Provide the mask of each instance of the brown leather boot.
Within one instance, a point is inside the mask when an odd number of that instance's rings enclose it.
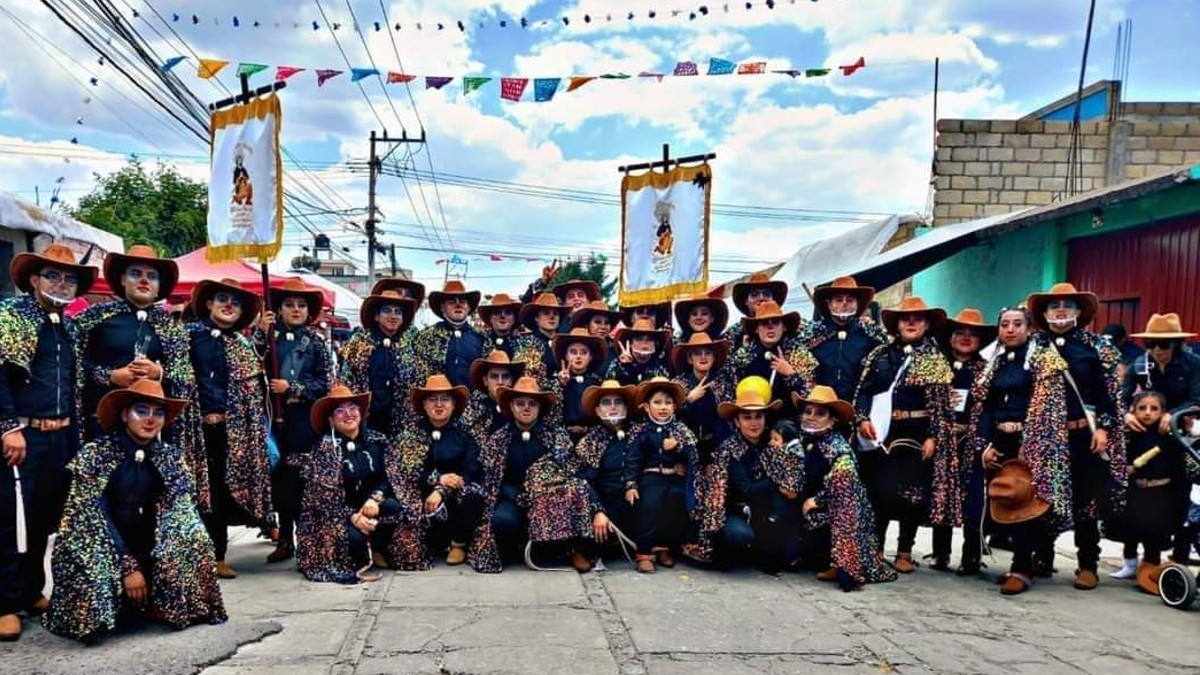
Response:
[[[463,564],[467,558],[467,553],[465,547],[460,544],[451,544],[446,560],[447,565],[454,566]]]
[[[916,566],[911,553],[898,553],[895,558],[893,564],[894,569],[899,573],[904,574],[910,574],[916,571]]]
[[[266,561],[269,563],[276,563],[284,561],[293,557],[294,555],[294,546],[290,544],[279,543],[273,552],[267,556]]]
[[[237,577],[237,574],[224,560],[216,562],[216,574],[219,579],[233,579]]]
[[[372,551],[372,566],[379,569],[390,569],[390,564],[388,558],[382,551]]]
[[[591,571],[593,568],[593,563],[581,552],[575,551],[570,554],[570,563],[575,570],[580,573],[585,573]]]
[[[1031,580],[1023,574],[1009,573],[1000,587],[1000,593],[1004,595],[1015,595],[1020,594],[1028,590],[1031,585]]]
[[[837,580],[837,576],[838,568],[835,566],[831,566],[822,572],[817,573],[816,577],[818,581],[827,582],[832,582]]]
[[[675,566],[676,562],[669,548],[663,547],[654,550],[657,564],[665,568],[672,568]]]
[[[1096,588],[1098,584],[1098,578],[1095,570],[1085,569],[1081,569],[1077,571],[1073,585],[1077,590],[1092,590]]]
[[[22,631],[22,622],[20,618],[17,614],[7,614],[0,617],[0,641],[15,641],[20,638]]]
[[[636,568],[639,573],[653,573],[655,570],[654,556],[651,554],[638,554],[635,556],[636,564]]]

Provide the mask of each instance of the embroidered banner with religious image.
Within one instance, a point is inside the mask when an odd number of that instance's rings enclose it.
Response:
[[[708,163],[691,166],[678,166],[666,172],[649,171],[639,175],[626,174],[622,180],[622,259],[619,298],[620,305],[637,305],[668,301],[682,295],[706,291],[708,283],[711,168]]]
[[[283,230],[282,171],[279,138],[282,119],[281,102],[276,94],[212,113],[211,122],[211,173],[209,188],[207,261],[227,262],[239,259],[254,259],[263,263],[273,260],[281,248]]]

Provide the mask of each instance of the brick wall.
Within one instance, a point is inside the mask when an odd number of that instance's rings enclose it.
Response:
[[[939,120],[935,168],[934,226],[999,214],[1030,206],[1044,205],[1060,199],[1067,191],[1071,122],[1047,122],[1036,120],[948,120]],[[1124,105],[1125,116],[1118,122],[1096,121],[1081,123],[1080,174],[1078,185],[1084,191],[1200,163],[1200,103],[1133,103]]]

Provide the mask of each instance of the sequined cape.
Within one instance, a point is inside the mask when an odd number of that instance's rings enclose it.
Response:
[[[784,378],[791,390],[804,396],[808,395],[814,382],[817,364],[816,359],[806,346],[802,334],[798,332],[784,337],[776,347],[781,350],[785,360],[796,370],[793,374]],[[736,382],[740,381],[748,368],[755,360],[764,358],[765,349],[756,339],[752,339],[749,345],[738,347],[731,353],[726,366],[732,374],[732,380]]]
[[[356,567],[349,548],[349,520],[355,510],[346,505],[343,481],[341,448],[330,434],[324,434],[312,452],[290,455],[287,461],[298,467],[304,480],[299,517],[296,524],[297,552],[297,567],[309,580],[318,582],[357,583]],[[390,485],[398,484],[400,478],[394,450],[384,435],[372,429],[362,429],[368,442],[380,444],[384,449],[385,469]],[[403,513],[390,519],[380,518],[381,523],[396,522],[410,515]]]
[[[162,386],[167,397],[193,401],[197,394],[197,385],[191,360],[189,339],[183,325],[174,319],[161,305],[156,303],[147,309],[147,324],[153,328],[161,346],[163,362]],[[189,405],[164,432],[164,439],[183,448],[185,460],[190,462],[197,452],[202,452],[201,414],[198,406]],[[91,333],[96,327],[118,315],[137,311],[129,301],[119,299],[89,306],[75,318],[83,339],[80,349],[86,356]],[[85,360],[85,380],[89,385],[104,388],[109,386],[112,369]]]
[[[491,434],[507,421],[499,410],[496,402],[490,397],[486,391],[472,390],[469,397],[467,406],[460,418],[461,423],[471,434],[480,448],[482,448]]]
[[[1114,404],[1115,414],[1099,413],[1096,422],[1099,427],[1105,429],[1108,435],[1107,453],[1109,457],[1109,472],[1107,498],[1105,504],[1110,515],[1123,512],[1126,501],[1129,467],[1126,451],[1125,427],[1121,406],[1121,383],[1118,373],[1121,353],[1105,336],[1088,331],[1077,331],[1079,340],[1097,352],[1103,373],[1106,394]],[[1085,505],[1077,511],[1076,518],[1094,518],[1100,515],[1102,505],[1093,500],[1091,504]],[[1046,333],[1039,333],[1029,339],[1045,346],[1049,346],[1053,336]],[[1069,385],[1065,385],[1066,395],[1075,396]]]
[[[1070,456],[1067,425],[1066,384],[1063,375],[1068,365],[1061,355],[1043,345],[1031,341],[1026,352],[1025,367],[1032,383],[1030,399],[1025,418],[1019,455],[1030,467],[1036,495],[1051,505],[1048,521],[1056,532],[1066,531],[1073,526],[1073,506]],[[990,430],[979,428],[988,394],[996,373],[1004,358],[1004,351],[999,349],[976,380],[971,393],[972,403],[968,441],[970,461],[982,461],[982,454],[990,443]]]
[[[382,339],[370,330],[358,329],[340,350],[341,362],[338,377],[341,383],[357,393],[371,391],[370,362],[375,350],[383,347]],[[395,404],[392,414],[394,429],[401,429],[414,421],[413,408],[408,404],[410,388],[416,383],[416,368],[412,354],[411,344],[415,338],[410,331],[406,331],[392,349],[396,376],[393,388],[393,400]]]
[[[513,345],[511,353],[511,361],[525,364],[525,374],[536,379],[539,385],[543,390],[547,390],[555,380],[556,372],[550,372],[546,365],[545,356],[550,353],[551,347],[549,343],[530,333],[520,335],[517,343]],[[484,350],[484,354],[491,353]]]
[[[423,384],[432,375],[445,373],[447,352],[447,346],[452,336],[452,329],[440,322],[421,329],[413,338],[411,342],[411,353],[415,370],[414,375],[414,382]],[[474,330],[468,322],[463,325],[462,330]]]
[[[433,441],[430,429],[425,425],[415,425],[397,436],[393,451],[387,457],[387,470],[396,498],[400,503],[404,514],[421,514],[424,510],[424,468]],[[404,570],[423,570],[431,568],[427,547],[428,520],[420,517],[402,517],[397,520],[391,542],[390,558],[394,568]],[[456,502],[466,495],[482,495],[483,487],[477,483],[466,483],[461,490],[447,490],[443,498]],[[466,430],[460,416],[451,421],[450,426]]]
[[[911,361],[903,374],[903,386],[922,387],[924,393],[925,407],[930,423],[930,435],[935,441],[932,488],[927,511],[928,524],[936,526],[961,526],[965,490],[960,455],[956,448],[954,433],[955,416],[951,399],[953,374],[950,364],[933,339],[928,337],[913,346]],[[889,349],[890,345],[880,345],[866,357],[858,388],[859,392],[875,367],[875,362]],[[856,411],[861,421],[870,411]],[[855,401],[860,397],[856,391]]]
[[[479,572],[496,573],[502,570],[501,560],[492,527],[491,521],[499,496],[504,474],[507,453],[517,432],[515,425],[509,423],[491,434],[481,446],[479,459],[483,477],[483,493],[485,504],[483,515],[475,531],[468,557],[473,567]],[[532,431],[552,454],[566,455],[571,452],[572,444],[566,431],[559,425],[543,423],[539,421]]]
[[[109,481],[126,456],[118,430],[85,445],[69,466],[73,478],[51,560],[54,583],[49,609],[43,617],[43,625],[53,633],[84,641],[115,627],[122,604],[123,580],[118,556],[100,505]],[[227,618],[215,572],[215,553],[194,501],[191,475],[184,465],[182,452],[175,446],[157,442],[149,458],[162,477],[163,489],[157,505],[153,570],[141,570],[149,582],[152,609],[170,626],[178,630],[196,623],[223,623]]]
[[[41,323],[47,319],[47,314],[32,296],[20,296],[0,301],[0,365],[5,364],[18,368],[28,374],[36,351]],[[73,376],[73,423],[80,445],[82,442],[82,393],[85,381],[81,333],[75,321],[64,315],[61,319],[74,353],[75,369]],[[0,420],[0,434],[19,427],[18,419]]]
[[[802,335],[802,339],[809,350],[814,351],[826,341],[836,336],[839,331],[847,330],[854,323],[859,324],[867,337],[880,345],[888,344],[889,340],[887,333],[879,324],[860,315],[847,323],[846,327],[839,327],[831,318],[823,317],[818,320],[808,322]]]
[[[225,478],[231,496],[249,520],[248,525],[258,525],[266,522],[271,511],[271,492],[269,462],[266,449],[266,406],[262,365],[250,339],[239,333],[222,332],[222,338],[228,371],[225,417],[228,447]],[[197,488],[197,502],[204,513],[212,510],[208,458],[202,439],[187,458]],[[190,337],[213,329],[204,322],[191,322],[185,328]],[[190,402],[189,408],[199,409],[198,389]]]
[[[581,463],[569,445],[565,448],[556,448],[539,459],[530,467],[525,480],[525,494],[529,502],[527,514],[529,525],[529,538],[535,542],[568,542],[590,537],[592,533],[592,518],[602,508],[591,485],[580,475]]]
[[[685,546],[685,551],[689,557],[704,562],[712,561],[714,537],[724,526],[726,519],[726,496],[729,479],[729,467],[732,462],[738,461],[753,447],[739,432],[723,441],[716,451],[712,462],[697,472],[695,481],[696,505],[691,517],[699,529],[696,542]],[[769,478],[779,487],[797,491],[804,481],[804,465],[802,456],[771,445],[765,445],[759,451],[754,473],[761,477]]]
[[[845,573],[857,584],[895,581],[897,573],[884,562],[876,532],[875,515],[865,488],[860,478],[855,454],[846,440],[836,429],[811,440],[807,452],[821,452],[828,463],[830,469],[824,478],[824,487],[812,497],[825,517],[830,528],[831,563]]]

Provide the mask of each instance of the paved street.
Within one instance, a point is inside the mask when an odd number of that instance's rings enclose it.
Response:
[[[81,647],[32,627],[18,644],[0,646],[5,673],[202,673],[206,675],[354,673],[538,673],[674,675],[776,673],[1194,673],[1200,671],[1200,611],[1178,612],[1134,590],[1131,584],[1104,580],[1098,591],[1083,593],[1070,589],[1069,558],[1059,557],[1060,576],[1019,598],[1002,598],[991,584],[921,569],[913,576],[848,595],[806,576],[771,577],[752,571],[717,573],[682,567],[639,576],[625,562],[613,563],[611,571],[583,575],[512,568],[498,577],[442,567],[426,573],[390,573],[377,583],[354,587],[306,583],[290,565],[268,567],[260,562],[271,548],[245,535],[236,540],[229,557],[242,576],[223,585],[231,619],[227,625],[197,627],[178,633],[157,627],[110,637],[96,647]],[[992,569],[1006,565],[1000,551]]]

